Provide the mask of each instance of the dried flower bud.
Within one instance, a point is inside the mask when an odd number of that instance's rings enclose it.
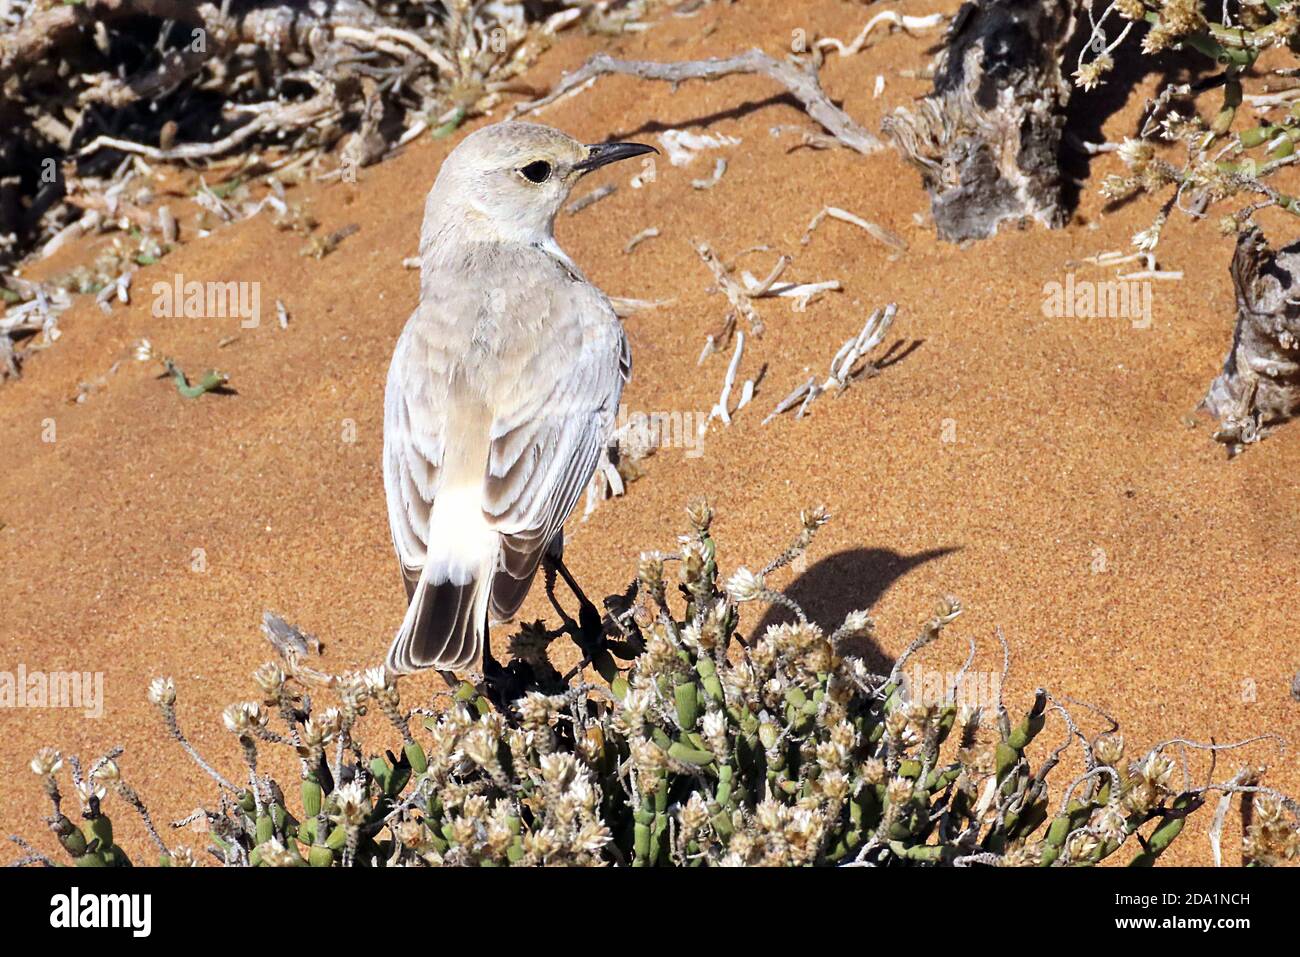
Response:
[[[726,762],[729,753],[729,746],[726,717],[723,712],[715,710],[705,713],[701,723],[701,728],[704,739],[715,758],[720,763]]]
[[[734,602],[750,602],[762,595],[763,591],[763,579],[746,568],[738,568],[727,581],[727,592]]]
[[[641,586],[652,598],[659,599],[664,593],[663,569],[663,562],[653,555],[643,554],[639,560],[637,576]]]
[[[832,741],[824,741],[816,746],[817,762],[823,770],[829,771],[841,768],[847,763],[848,754],[846,749],[839,746]]]
[[[698,832],[708,823],[709,817],[708,810],[699,792],[695,791],[681,808],[680,817],[683,828],[689,832]]]
[[[262,862],[269,867],[294,867],[301,863],[301,858],[298,854],[284,846],[278,839],[274,837],[258,846]]]
[[[89,807],[92,802],[102,800],[107,793],[105,788],[95,786],[90,780],[83,780],[75,787],[84,806]]]
[[[587,821],[579,829],[574,838],[574,844],[580,850],[589,854],[594,854],[600,851],[612,838],[612,834],[605,825],[596,821]]]
[[[1017,845],[1009,849],[999,860],[998,865],[1004,867],[1040,867],[1042,856],[1042,845],[1040,841],[1030,843]]]
[[[846,775],[840,770],[833,770],[823,773],[818,779],[818,783],[823,794],[832,801],[838,802],[844,800],[849,794],[849,781]]]
[[[368,795],[365,788],[360,781],[355,780],[336,789],[332,796],[334,807],[331,820],[346,827],[356,827],[363,823],[370,810]]]
[[[524,726],[530,730],[539,730],[550,726],[554,713],[550,697],[539,692],[533,691],[527,693],[519,702],[520,717]]]
[[[1155,249],[1159,242],[1161,230],[1159,226],[1154,225],[1134,234],[1131,241],[1133,246],[1140,251],[1149,252]]]
[[[643,735],[647,716],[653,700],[649,692],[643,689],[635,689],[629,691],[624,697],[621,715],[622,720],[633,736],[639,737]]]
[[[242,735],[248,734],[266,725],[268,721],[268,716],[259,703],[246,701],[230,705],[223,711],[223,721],[228,730],[234,733]]]
[[[172,849],[169,855],[170,861],[172,867],[196,867],[197,863],[190,848],[182,845]]]
[[[664,769],[666,765],[666,758],[664,753],[658,745],[647,739],[642,739],[635,742],[631,747],[631,758],[634,765],[641,774],[653,774]]]
[[[1122,759],[1124,748],[1124,738],[1120,733],[1100,735],[1093,744],[1094,755],[1101,765],[1112,767],[1117,767]]]
[[[760,830],[770,833],[777,833],[784,829],[786,810],[785,806],[772,799],[768,798],[759,803],[755,809],[755,821]]]
[[[697,542],[692,541],[685,544],[682,549],[682,560],[679,574],[682,581],[689,585],[698,583],[703,575],[706,559],[701,545]]]
[[[393,687],[386,668],[382,665],[366,669],[361,675],[361,680],[367,693],[374,695],[386,689]]]
[[[1149,786],[1162,791],[1168,789],[1168,784],[1175,768],[1174,762],[1162,753],[1154,751],[1150,753],[1137,771],[1140,778]]]
[[[913,792],[913,783],[906,778],[896,777],[890,781],[886,788],[886,798],[890,805],[897,807],[905,804],[911,799]]]
[[[543,754],[540,759],[543,781],[558,790],[565,788],[572,779],[576,771],[576,767],[573,755],[565,753]]]
[[[338,729],[338,712],[333,709],[320,717],[306,719],[300,737],[300,743],[296,749],[299,756],[310,762],[318,761],[325,747],[332,741]],[[332,720],[326,720],[332,716]]]
[[[428,843],[428,832],[422,822],[412,818],[405,818],[391,827],[395,838],[402,846],[418,852]]]
[[[62,760],[60,752],[50,747],[43,747],[36,754],[29,765],[34,774],[44,776],[56,774],[62,767]]]
[[[1095,835],[1086,831],[1080,831],[1072,836],[1067,843],[1066,849],[1068,860],[1073,861],[1089,860],[1092,856],[1101,846],[1101,840]]]
[[[1166,25],[1173,35],[1179,37],[1195,33],[1207,27],[1207,23],[1199,8],[1200,0],[1165,0],[1161,15],[1161,23]]]
[[[770,672],[774,667],[777,656],[777,645],[776,638],[779,632],[777,626],[771,626],[765,635],[756,642],[750,652],[750,661],[764,673]]]
[[[148,691],[148,699],[152,705],[163,707],[168,707],[175,703],[176,697],[176,690],[173,681],[170,677],[157,677],[151,680]]]
[[[485,724],[477,724],[462,738],[462,747],[466,756],[474,763],[493,774],[500,768],[498,754],[499,740]]]
[[[712,522],[713,512],[707,501],[703,499],[696,499],[687,506],[687,516],[693,528],[701,535],[707,532]]]
[[[1114,60],[1109,54],[1100,54],[1088,63],[1081,64],[1073,75],[1077,86],[1086,91],[1093,90],[1103,82],[1103,76],[1114,67]]]
[[[831,519],[827,509],[822,504],[810,509],[802,510],[800,514],[800,521],[806,531],[814,532]]]
[[[262,691],[264,703],[271,705],[275,704],[280,700],[286,676],[282,668],[276,662],[266,662],[253,673],[253,679]]]
[[[857,637],[871,637],[874,633],[875,626],[873,620],[865,610],[855,610],[846,616],[841,626],[836,632],[836,636],[840,638]]]
[[[336,685],[342,704],[342,711],[349,719],[365,714],[364,701],[367,694],[365,681],[362,676],[355,674],[348,674],[340,677]]]

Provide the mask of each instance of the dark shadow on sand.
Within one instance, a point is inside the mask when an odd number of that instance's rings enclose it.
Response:
[[[915,568],[955,551],[959,547],[942,547],[909,555],[882,548],[859,548],[846,550],[816,562],[781,590],[802,608],[810,620],[815,621],[829,632],[835,629],[851,611],[870,610],[893,583]],[[842,653],[860,656],[872,671],[887,672],[893,663],[870,638],[846,641],[841,648]],[[754,634],[759,636],[771,625],[793,620],[793,613],[779,606],[773,606],[765,614]]]

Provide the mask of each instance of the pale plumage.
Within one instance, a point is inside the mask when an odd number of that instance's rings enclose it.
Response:
[[[579,175],[602,163],[648,150],[629,143],[587,147],[557,131],[530,124],[504,123],[471,134],[446,160],[428,200],[421,237],[421,300],[398,341],[388,376],[385,405],[384,470],[390,526],[411,604],[388,655],[388,668],[399,673],[430,667],[465,669],[484,650],[486,620],[504,620],[518,611],[548,545],[559,546],[561,529],[585,487],[611,431],[631,362],[626,336],[606,297],[585,279],[552,238],[553,217]],[[542,162],[550,172],[538,179]]]

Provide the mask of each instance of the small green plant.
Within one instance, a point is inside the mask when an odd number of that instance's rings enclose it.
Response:
[[[208,392],[219,390],[225,387],[229,380],[228,375],[214,370],[210,370],[192,384],[186,375],[172,359],[164,357],[162,362],[166,375],[170,376],[178,392],[184,397],[195,399]]]
[[[336,677],[314,667],[310,638],[269,614],[264,626],[281,656],[254,673],[259,697],[227,707],[222,718],[243,753],[244,781],[230,780],[198,754],[178,727],[176,687],[170,679],[155,679],[148,693],[170,735],[218,785],[217,804],[204,811],[213,857],[226,865],[838,865],[1092,865],[1117,855],[1134,865],[1154,864],[1211,796],[1220,803],[1212,833],[1216,856],[1223,815],[1234,796],[1243,802],[1246,859],[1261,865],[1291,859],[1300,847],[1296,802],[1260,785],[1254,767],[1225,782],[1194,785],[1175,757],[1189,749],[1228,750],[1176,739],[1128,756],[1113,720],[1101,734],[1086,736],[1062,701],[1042,689],[1016,720],[997,698],[980,706],[922,694],[905,680],[906,662],[942,636],[962,611],[958,601],[945,598],[888,674],[875,674],[846,647],[873,634],[871,617],[859,610],[827,633],[766,580],[805,551],[827,516],[822,509],[806,511],[794,544],[758,574],[739,568],[722,586],[707,505],[688,510],[691,530],[675,554],[644,554],[628,591],[605,600],[604,642],[567,676],[560,676],[547,653],[552,641],[579,628],[566,617],[562,629],[525,624],[512,639],[509,672],[520,686],[499,711],[474,683],[462,682],[440,710],[404,707],[396,683],[382,668]],[[194,852],[165,842],[117,767],[114,750],[86,774],[69,758],[83,821],[78,827],[63,812],[56,778],[64,759],[47,749],[32,763],[55,807],[50,824],[75,864],[126,864],[101,801],[110,789],[142,815],[165,864],[194,864]],[[294,796],[261,770],[263,747],[292,748],[301,769]],[[781,605],[793,618],[747,640],[738,632],[741,604]],[[376,754],[360,741],[361,720],[371,712],[396,734],[395,749]],[[1076,744],[1082,772],[1052,791],[1048,779]],[[1059,745],[1035,744],[1050,720],[1063,726]],[[29,848],[23,863],[50,862]]]

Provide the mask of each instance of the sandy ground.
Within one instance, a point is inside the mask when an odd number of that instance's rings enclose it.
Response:
[[[1147,198],[1106,211],[1095,186],[1121,164],[1113,154],[1093,161],[1079,207],[1064,230],[1014,229],[967,249],[941,244],[917,217],[929,208],[917,174],[890,148],[872,156],[798,149],[770,127],[811,122],[759,77],[681,87],[611,77],[538,117],[583,139],[649,139],[664,127],[706,128],[744,141],[682,169],[660,161],[656,181],[633,190],[626,167],[597,174],[620,185],[617,194],[557,224],[559,241],[609,294],[675,302],[626,320],[636,363],[628,410],[707,414],[722,384],[726,355],[696,366],[702,343],[726,312],[689,240],[705,239],[727,259],[761,243],[740,265],[762,275],[781,251],[795,256],[787,279],[840,279],[845,288],[796,314],[784,300],[761,304],[767,332],[748,345],[741,378],[768,364],[754,404],[706,435],[702,456],[662,449],[627,494],[568,527],[569,564],[593,594],[622,590],[642,549],[671,547],[687,500],[704,491],[716,505],[723,566],[764,564],[794,533],[799,507],[822,502],[834,513],[804,568],[782,579],[816,619],[833,624],[850,609],[869,606],[879,625],[881,656],[897,655],[942,592],[961,596],[967,611],[926,666],[954,667],[976,639],[979,669],[999,668],[998,627],[1014,649],[1007,699],[1021,709],[1038,685],[1118,714],[1133,745],[1179,736],[1224,742],[1269,732],[1300,740],[1300,707],[1287,694],[1299,662],[1286,597],[1296,589],[1300,425],[1283,430],[1230,463],[1203,421],[1184,423],[1222,361],[1233,320],[1229,238],[1175,216],[1161,246],[1162,263],[1186,278],[1156,285],[1150,329],[1124,319],[1045,318],[1044,284],[1065,281],[1071,259],[1123,247],[1157,209]],[[5,669],[102,671],[106,703],[102,720],[51,709],[2,713],[0,827],[52,849],[29,756],[46,743],[89,756],[122,743],[124,771],[163,822],[176,819],[213,794],[159,729],[144,692],[152,675],[175,676],[186,731],[213,760],[235,773],[236,742],[220,728],[220,708],[253,692],[249,673],[269,655],[257,624],[268,607],[324,639],[332,668],[356,668],[379,661],[405,605],[389,541],[380,474],[383,381],[393,344],[414,303],[418,279],[400,263],[415,251],[423,198],[451,141],[423,141],[350,183],[300,189],[326,232],[355,222],[361,229],[321,262],[299,254],[303,240],[259,217],[185,246],[136,276],[136,301],[106,317],[89,303],[64,316],[64,337],[0,392],[0,582],[0,658]],[[596,49],[669,60],[724,54],[757,44],[779,56],[795,29],[850,39],[870,11],[827,0],[796,6],[762,1],[706,10],[618,40],[565,36],[532,77],[545,86]],[[810,369],[820,372],[873,306],[897,301],[901,359],[876,378],[818,402],[806,419],[760,420]],[[923,67],[938,36],[881,38],[857,57],[827,61],[823,83],[867,128],[929,87],[896,71]],[[260,282],[263,322],[253,330],[229,320],[153,318],[150,285],[187,279]],[[193,373],[216,365],[238,394],[186,400],[148,366],[129,363],[84,404],[69,404],[78,382],[101,375],[142,336]],[[902,235],[911,247],[898,258],[848,224],[826,223],[802,246],[807,222],[825,203],[845,207]],[[1248,760],[1271,763],[1270,783],[1296,793],[1300,774],[1292,758],[1265,743],[1220,759],[1220,778]],[[1138,96],[1118,112],[1094,117],[1108,140],[1133,132]],[[717,154],[730,165],[715,189],[692,189]],[[1276,245],[1295,237],[1294,220],[1263,217]],[[115,814],[129,847],[142,848],[142,829],[122,810]],[[1205,862],[1209,848],[1197,833],[1174,859]],[[442,687],[435,676],[407,684],[407,700]],[[625,242],[648,225],[662,233],[626,255]],[[278,297],[293,317],[285,330],[273,320]],[[1109,279],[1108,271],[1082,266],[1077,279]],[[951,8],[906,0],[904,13]],[[880,99],[870,93],[877,73],[889,81]],[[525,613],[547,614],[535,593]]]

